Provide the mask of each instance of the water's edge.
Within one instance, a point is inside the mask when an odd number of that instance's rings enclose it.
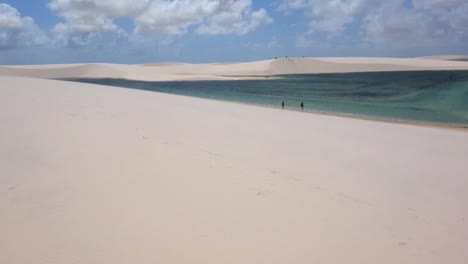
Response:
[[[286,110],[299,111],[310,113],[385,122],[460,129],[468,129],[468,71],[428,71],[424,72],[360,73],[300,75],[281,75],[268,79],[246,80],[149,82],[130,80],[97,78],[59,79],[63,81],[81,82],[174,94],[220,101],[225,101],[271,108],[280,109],[281,101],[286,101]],[[305,102],[305,107],[302,111],[298,105],[301,100]],[[455,74],[456,80],[452,79]]]

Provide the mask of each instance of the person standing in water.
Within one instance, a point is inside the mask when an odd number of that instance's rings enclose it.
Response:
[[[304,108],[304,104],[302,100],[300,106],[301,106],[301,110],[305,109]]]
[[[282,102],[281,106],[282,104],[282,109],[284,109],[285,104],[283,100]]]

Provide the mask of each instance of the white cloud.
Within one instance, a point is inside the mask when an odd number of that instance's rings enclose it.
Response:
[[[460,6],[466,3],[468,1],[464,0],[413,0],[412,2],[415,7],[418,8],[447,8]]]
[[[277,9],[284,12],[291,10],[303,9],[306,16],[310,18],[308,36],[315,31],[325,32],[331,36],[337,36],[345,32],[351,32],[356,36],[362,37],[363,41],[374,43],[381,43],[416,46],[427,45],[438,45],[450,43],[459,43],[468,40],[468,0],[413,0],[409,6],[406,0],[299,0],[290,1],[284,0],[278,4]],[[298,38],[299,43],[304,41]]]
[[[397,5],[390,8],[382,8],[373,13],[367,15],[364,27],[368,41],[378,43],[390,42],[401,45],[414,46],[438,46],[466,42],[468,34],[468,4],[466,1],[452,0],[434,0],[416,1],[413,2],[413,8],[407,8],[402,5]]]
[[[88,13],[89,14],[93,13],[103,15],[110,17],[132,17],[138,15],[148,8],[152,1],[153,0],[82,0],[51,0],[49,3],[49,7],[53,10],[60,11],[65,17],[70,14]]]
[[[204,18],[214,14],[222,8],[220,1],[204,0],[199,1],[185,0],[168,1],[166,0],[154,0],[148,9],[142,14],[135,18],[136,27],[135,30],[140,33],[152,33],[181,34],[185,33],[190,25],[200,24],[204,22]]]
[[[219,12],[206,18],[206,22],[201,25],[197,28],[196,32],[200,34],[206,34],[210,35],[221,34],[230,34],[232,33],[242,35],[252,31],[262,25],[271,23],[273,21],[269,16],[265,9],[261,9],[257,11],[252,11],[250,8],[250,0],[241,0],[233,2],[231,5],[225,7]]]
[[[0,3],[0,49],[8,49],[23,46],[39,45],[45,43],[47,39],[43,32],[38,28],[34,21],[31,17],[22,17],[20,13],[14,8],[4,3]]]
[[[92,31],[76,31],[71,28],[70,25],[62,23],[58,23],[52,30],[53,33],[55,33],[55,44],[65,47],[79,47],[89,45],[97,37],[97,33]]]
[[[305,7],[307,2],[306,0],[291,0],[287,1],[283,1],[277,4],[277,10],[283,12],[287,14],[289,14],[290,10],[299,9]]]
[[[139,15],[147,9],[151,3],[151,0],[69,0],[51,0],[48,5],[50,9],[56,12],[65,20],[62,24],[66,25],[68,32],[75,33],[93,33],[111,31],[117,31],[118,27],[114,23],[114,18],[125,17],[129,17],[131,18]]]
[[[355,18],[376,7],[386,0],[349,0],[345,1],[341,0],[296,0],[292,1],[284,0],[278,4],[278,10],[285,12],[295,9],[299,9],[304,10],[306,15],[311,18],[310,26],[311,30],[319,30],[331,33],[339,33],[343,30],[345,26],[353,22]]]
[[[186,33],[193,25],[197,34],[245,34],[254,30],[261,26],[272,21],[265,9],[251,10],[251,0],[93,0],[51,0],[48,7],[59,14],[64,20],[63,24],[67,29],[59,31],[66,32],[69,36],[78,33],[118,32],[120,30],[113,20],[120,18],[129,18],[135,23],[134,32],[140,34],[159,34],[178,35]],[[56,29],[65,27],[57,24]]]
[[[313,46],[316,42],[312,39],[308,38],[305,34],[298,34],[296,37],[296,47],[301,48],[307,48]]]

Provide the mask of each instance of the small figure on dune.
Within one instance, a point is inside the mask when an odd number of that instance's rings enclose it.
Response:
[[[301,106],[301,110],[305,109],[304,108],[304,104],[302,100],[300,106]]]
[[[281,106],[282,104],[282,109],[284,109],[285,105],[284,101],[282,101],[282,102]]]

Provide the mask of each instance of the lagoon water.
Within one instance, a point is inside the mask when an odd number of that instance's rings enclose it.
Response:
[[[284,100],[287,109],[300,110],[300,101],[304,102],[305,111],[346,114],[374,118],[382,118],[396,120],[417,121],[458,124],[468,125],[468,71],[407,71],[403,72],[346,73],[328,74],[316,74],[277,76],[269,79],[233,81],[191,81],[151,82],[116,79],[68,79],[74,81],[139,89],[197,97],[275,107],[279,107]]]

